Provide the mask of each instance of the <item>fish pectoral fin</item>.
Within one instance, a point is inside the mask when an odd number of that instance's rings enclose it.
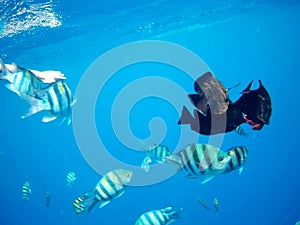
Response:
[[[13,84],[9,83],[7,83],[6,85],[5,83],[5,87],[11,91],[15,93],[19,96],[20,96],[20,92],[15,88]]]
[[[216,176],[209,176],[205,178],[201,183],[202,184],[204,184],[208,182],[214,178]]]
[[[150,166],[149,163],[151,162],[151,158],[148,156],[146,156],[142,162],[141,164],[141,168],[146,172],[148,172],[150,170]]]
[[[42,122],[46,122],[45,123],[53,121],[53,120],[57,119],[57,117],[50,114],[49,115],[45,115],[42,119]]]
[[[99,208],[101,208],[105,206],[109,203],[110,203],[110,199],[109,201],[104,201],[100,203]]]
[[[240,167],[242,168],[239,168],[239,173],[240,175],[243,171],[244,167]]]

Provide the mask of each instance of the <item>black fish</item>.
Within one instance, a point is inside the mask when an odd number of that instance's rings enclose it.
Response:
[[[198,79],[194,86],[195,90],[198,94],[189,95],[189,97],[194,106],[201,110],[199,111],[195,109],[192,116],[184,105],[181,116],[177,124],[190,124],[192,130],[204,135],[210,135],[229,132],[234,130],[243,123],[247,123],[251,125],[253,130],[260,130],[264,124],[269,124],[272,109],[270,97],[267,91],[263,86],[259,79],[260,87],[256,90],[250,90],[253,80],[242,93],[242,95],[234,104],[229,98],[227,92],[228,89],[224,88],[221,83],[212,77],[211,73],[207,73],[203,75],[206,79],[204,80]],[[200,83],[201,81],[204,87],[204,91],[200,91],[201,87]],[[214,87],[206,87],[211,85]],[[214,89],[214,93],[210,91]]]
[[[228,91],[209,71],[198,78],[194,84],[194,90],[199,94],[190,94],[188,95],[191,101],[195,107],[199,109],[201,113],[205,116],[208,114],[208,108],[212,114],[224,114],[227,110],[229,103]]]
[[[246,114],[244,118],[247,123],[251,125],[253,130],[261,130],[264,125],[265,124],[269,125],[272,109],[271,99],[269,94],[265,88],[262,84],[261,80],[259,80],[259,88],[255,90],[250,90],[253,82],[252,80],[246,89],[242,92],[242,96],[236,101],[236,103],[244,114]]]

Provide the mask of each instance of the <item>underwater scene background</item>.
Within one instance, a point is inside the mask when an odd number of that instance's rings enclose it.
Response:
[[[274,224],[283,225],[294,224],[300,219],[299,142],[299,123],[300,19],[300,2],[295,0],[267,1],[241,1],[235,0],[201,1],[163,0],[153,1],[97,0],[83,1],[41,1],[15,1],[1,0],[0,5],[0,57],[6,63],[15,63],[23,67],[38,70],[58,70],[65,74],[69,86],[76,98],[77,88],[91,65],[113,48],[136,41],[155,40],[174,43],[188,49],[200,57],[226,88],[241,84],[229,91],[230,98],[234,101],[240,97],[240,92],[253,80],[257,88],[259,78],[271,95],[273,109],[270,124],[259,131],[254,131],[247,125],[243,126],[248,136],[243,137],[235,132],[226,133],[221,139],[220,148],[226,150],[233,146],[244,145],[249,149],[247,161],[241,174],[236,171],[225,175],[221,175],[202,185],[199,179],[189,179],[183,171],[162,181],[147,185],[128,185],[123,195],[101,209],[95,207],[93,211],[79,218],[74,212],[73,203],[76,198],[95,187],[102,175],[90,166],[77,142],[74,127],[58,120],[48,123],[42,123],[40,114],[21,120],[21,116],[30,107],[15,94],[4,87],[5,81],[1,81],[0,88],[1,99],[0,122],[0,163],[1,189],[0,223],[4,225],[21,224],[100,224],[104,225],[119,224],[134,224],[140,215],[147,211],[171,206],[175,209],[182,208],[181,218],[175,224],[197,224],[210,225],[217,224],[246,225],[254,224],[263,225]],[[163,143],[172,150],[180,150],[178,143],[182,130],[192,136],[196,134],[185,125],[179,126],[177,122],[180,115],[174,106],[174,98],[162,99],[153,93],[132,104],[133,96],[143,96],[145,89],[159,89],[171,96],[177,96],[173,89],[151,82],[146,86],[135,86],[127,100],[115,103],[121,93],[138,79],[155,76],[171,80],[188,93],[193,93],[193,79],[179,69],[160,63],[144,62],[128,66],[112,75],[105,83],[94,106],[85,110],[94,112],[95,118],[80,117],[78,122],[83,126],[91,121],[95,123],[99,137],[110,154],[125,165],[133,165],[138,170],[145,155],[141,150],[147,145]],[[114,116],[126,113],[122,109],[127,105],[133,105],[130,111],[126,121],[113,122],[111,111],[115,104],[121,104]],[[32,192],[27,203],[22,200],[22,186],[27,180],[30,184]],[[216,197],[219,201],[219,212],[205,209],[198,200],[204,200],[211,208]],[[104,158],[94,158],[94,162],[108,169],[117,169]],[[129,124],[131,133],[121,133],[122,141],[116,131],[122,122]],[[74,172],[77,178],[71,186],[66,185],[68,172]],[[126,138],[136,137],[136,149],[132,149],[126,145]],[[87,85],[85,98],[78,98],[74,108],[92,96]],[[208,143],[211,137],[199,135],[196,140],[200,143]],[[89,132],[84,129],[80,131],[89,142]],[[101,77],[101,67],[95,77],[95,81]],[[51,201],[46,206],[46,194]],[[153,118],[160,118],[157,124]],[[159,49],[155,49],[160,56]]]

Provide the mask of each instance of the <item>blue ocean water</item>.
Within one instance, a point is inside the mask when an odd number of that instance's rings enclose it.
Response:
[[[181,172],[164,181],[151,185],[129,185],[122,196],[101,209],[96,208],[79,220],[73,209],[73,202],[79,196],[93,188],[102,176],[89,165],[78,145],[76,131],[72,125],[68,126],[57,121],[45,124],[41,122],[39,114],[22,120],[21,115],[28,109],[28,105],[4,87],[5,82],[1,80],[0,159],[1,191],[0,224],[101,224],[105,225],[124,224],[134,224],[137,218],[144,212],[169,206],[183,209],[181,217],[175,224],[225,224],[238,225],[257,224],[261,225],[274,224],[283,225],[294,224],[300,219],[299,202],[299,151],[298,116],[300,112],[298,87],[300,66],[300,5],[298,1],[235,1],[194,1],[170,0],[129,2],[124,0],[104,1],[7,1],[0,1],[0,57],[7,63],[15,62],[22,67],[39,70],[60,70],[66,75],[68,84],[75,95],[89,68],[110,50],[121,45],[137,41],[154,40],[174,43],[188,49],[198,55],[226,87],[242,84],[229,92],[230,96],[234,101],[240,96],[240,92],[251,81],[261,79],[271,96],[273,109],[270,125],[256,132],[246,128],[250,134],[247,139],[233,132],[225,135],[220,147],[225,150],[236,145],[245,145],[249,150],[249,156],[242,174],[236,172],[218,176],[206,184],[200,184],[199,180],[186,178],[185,173]],[[155,76],[171,80],[188,93],[193,93],[193,80],[182,71],[160,63],[146,62],[127,67],[117,72],[106,82],[94,106],[86,110],[95,111],[95,118],[81,117],[80,124],[95,122],[99,136],[108,151],[123,164],[139,166],[145,154],[127,147],[114,131],[128,123],[133,134],[119,133],[129,139],[131,134],[142,141],[157,132],[159,141],[175,150],[183,128],[195,135],[187,126],[177,126],[179,115],[174,106],[173,100],[162,99],[155,95],[157,89],[175,96],[171,89],[152,82],[145,86],[135,88],[132,95],[115,111],[116,115],[121,115],[136,96],[142,95],[148,87],[155,92],[133,105],[126,121],[120,120],[113,128],[111,111],[119,94],[135,81],[144,77]],[[205,209],[197,202],[201,198],[212,204],[213,198],[219,198],[219,214]],[[161,137],[163,128],[149,129],[149,122],[156,116],[164,120],[166,134]],[[32,193],[27,204],[22,201],[22,186],[25,181],[30,181]],[[72,187],[66,186],[66,175],[73,170],[78,178]],[[86,99],[79,97],[74,109],[93,95],[86,86]],[[94,158],[95,162],[107,168],[111,167],[105,158]],[[94,141],[84,126],[82,132],[92,145]],[[46,191],[52,195],[50,205],[46,208],[45,197]],[[198,142],[207,143],[209,138],[201,135]],[[95,83],[100,77],[103,69],[99,68],[99,74],[95,75]],[[156,49],[158,55],[164,53]]]

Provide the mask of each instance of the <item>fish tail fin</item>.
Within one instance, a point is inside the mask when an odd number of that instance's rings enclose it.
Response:
[[[29,104],[30,104],[30,108],[27,113],[26,113],[22,115],[22,119],[26,118],[35,114],[41,111],[49,109],[49,108],[45,102],[41,99],[37,99],[26,95],[21,94],[20,97],[24,100]]]
[[[183,167],[183,166],[180,156],[175,154],[172,154],[172,155],[165,157],[165,161],[163,161],[169,163],[178,167],[176,172],[180,171]]]
[[[149,165],[152,161],[150,156],[148,154],[144,159],[141,164],[141,168],[146,172],[148,172],[150,169],[150,165]]]
[[[99,201],[99,199],[97,197],[97,192],[96,190],[92,190],[92,191],[84,195],[84,199],[81,203],[87,211],[87,212],[91,212],[94,207],[96,206]]]
[[[9,72],[8,71],[3,60],[1,58],[0,60],[0,79],[5,79],[5,80],[9,79],[7,77]]]
[[[192,115],[190,113],[186,107],[187,106],[183,106],[183,108],[180,119],[179,120],[177,123],[178,124],[192,124],[194,123],[194,119]]]
[[[170,218],[171,216],[172,220],[179,219],[181,219],[181,216],[180,216],[183,209],[184,208],[180,208],[180,209],[174,211],[170,213]]]

